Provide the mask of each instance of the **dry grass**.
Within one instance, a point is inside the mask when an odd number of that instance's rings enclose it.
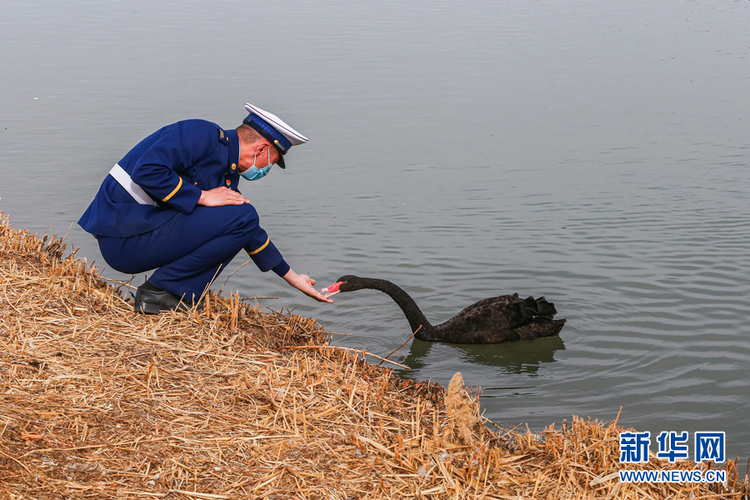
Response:
[[[727,463],[730,479],[727,486],[619,484],[618,426],[575,419],[569,429],[546,431],[546,438],[489,431],[479,413],[478,394],[467,392],[458,374],[447,391],[435,384],[400,380],[391,370],[366,363],[362,353],[326,347],[328,337],[316,321],[287,313],[263,313],[235,297],[210,297],[205,311],[187,314],[135,315],[130,304],[81,260],[65,255],[63,242],[13,230],[0,214],[0,470],[0,497],[8,499],[119,498],[127,499],[352,498],[496,499],[645,498],[739,499],[748,492],[747,481],[737,484],[736,463]],[[652,459],[644,469],[692,469],[695,465],[686,461],[674,466]]]

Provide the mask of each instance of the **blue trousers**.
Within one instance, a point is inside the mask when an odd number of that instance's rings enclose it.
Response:
[[[140,273],[153,269],[157,269],[149,278],[149,282],[159,288],[190,300],[198,300],[212,280],[223,270],[240,250],[245,249],[262,272],[284,265],[284,274],[288,268],[281,255],[259,224],[258,214],[251,204],[216,207],[196,206],[190,214],[178,212],[164,224],[153,231],[128,237],[98,237],[100,250],[106,262],[115,269],[124,273]]]

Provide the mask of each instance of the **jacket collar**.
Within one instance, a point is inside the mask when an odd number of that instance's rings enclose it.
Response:
[[[229,161],[227,167],[228,173],[233,174],[238,173],[240,152],[240,143],[237,131],[232,129],[224,131],[228,140],[229,148]]]

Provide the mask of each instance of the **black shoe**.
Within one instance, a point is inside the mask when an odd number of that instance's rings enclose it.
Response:
[[[139,286],[135,296],[134,311],[146,314],[157,314],[161,311],[170,310],[176,310],[182,312],[186,312],[192,309],[196,305],[191,301],[182,299],[176,295],[169,292],[157,288],[147,281],[143,285]],[[202,304],[197,307],[198,310],[202,309]]]

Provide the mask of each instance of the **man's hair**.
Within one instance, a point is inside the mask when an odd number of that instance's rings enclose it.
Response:
[[[244,123],[237,127],[236,130],[241,139],[246,142],[252,144],[265,138],[253,128]]]

